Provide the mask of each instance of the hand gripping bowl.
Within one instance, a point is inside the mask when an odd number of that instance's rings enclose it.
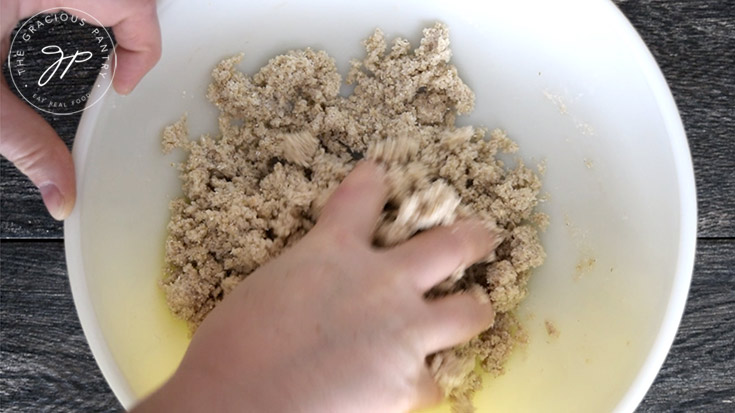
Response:
[[[404,36],[416,43],[421,29],[439,20],[449,25],[455,66],[477,96],[475,110],[465,122],[504,129],[517,141],[528,164],[545,162],[544,191],[550,195],[541,208],[552,220],[542,239],[549,257],[531,278],[528,296],[517,313],[528,334],[528,343],[512,355],[506,374],[488,381],[474,401],[479,411],[516,412],[633,411],[656,376],[672,342],[683,311],[692,273],[696,234],[696,206],[692,163],[678,112],[662,74],[636,32],[612,3],[602,0],[527,1],[393,1],[345,2],[318,0],[306,2],[213,0],[206,2],[162,2],[159,6],[164,48],[161,61],[129,97],[110,93],[83,114],[73,149],[79,195],[73,214],[65,223],[66,253],[72,290],[82,326],[102,372],[122,404],[128,408],[164,381],[177,365],[187,345],[187,328],[169,314],[157,282],[161,278],[169,201],[180,193],[177,172],[170,164],[182,159],[161,154],[161,129],[188,111],[192,136],[216,129],[216,111],[204,98],[212,67],[223,57],[245,52],[241,69],[250,74],[275,55],[294,48],[324,49],[335,58],[344,75],[350,58],[362,56],[360,41],[380,26],[388,37]],[[547,321],[559,334],[546,332]]]

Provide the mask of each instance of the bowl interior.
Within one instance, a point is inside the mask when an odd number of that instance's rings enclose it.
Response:
[[[544,189],[549,198],[540,208],[551,216],[551,224],[542,237],[549,258],[530,280],[529,294],[518,313],[529,335],[528,344],[514,353],[503,376],[487,380],[475,403],[483,411],[589,411],[632,410],[650,385],[672,341],[684,304],[692,268],[696,219],[691,162],[680,121],[664,79],[638,36],[614,6],[606,1],[572,0],[557,2],[520,1],[508,2],[373,1],[243,2],[221,0],[205,2],[165,2],[159,5],[164,47],[162,60],[129,97],[110,94],[84,114],[74,148],[79,190],[77,205],[65,228],[69,272],[80,319],[102,371],[124,406],[129,407],[165,380],[175,368],[188,343],[187,328],[169,314],[157,282],[162,274],[168,203],[180,193],[177,172],[170,164],[181,160],[181,154],[162,155],[160,140],[161,129],[187,111],[192,136],[217,131],[216,111],[204,98],[212,66],[222,58],[244,51],[243,70],[251,74],[273,56],[294,48],[326,49],[345,74],[349,59],[363,56],[360,41],[380,26],[389,37],[402,36],[416,44],[422,28],[438,20],[449,24],[455,66],[477,95],[475,112],[460,122],[503,128],[521,145],[520,153],[528,164],[545,163]],[[556,325],[558,337],[547,334],[545,323]]]

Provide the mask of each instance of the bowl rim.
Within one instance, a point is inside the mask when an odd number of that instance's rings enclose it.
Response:
[[[676,269],[673,277],[672,288],[659,330],[649,351],[636,376],[615,408],[615,412],[632,412],[640,403],[654,381],[668,354],[673,343],[684,312],[693,273],[697,238],[697,203],[693,164],[685,131],[676,103],[660,68],[640,35],[618,7],[611,0],[600,0],[600,7],[605,7],[621,34],[620,40],[626,43],[650,88],[664,122],[671,147],[679,193],[679,234]],[[91,298],[81,252],[81,206],[78,201],[71,214],[64,222],[64,236],[67,270],[75,307],[85,336],[94,357],[107,383],[124,408],[129,410],[139,401],[114,359],[99,324]],[[79,200],[84,189],[79,183],[83,181],[87,165],[86,161],[97,120],[103,105],[95,105],[85,109],[81,117],[72,149]],[[112,79],[98,77],[97,82],[103,86],[93,90],[90,101],[103,100],[107,97],[94,95],[103,94]],[[165,0],[157,2],[159,16],[163,15],[172,1]]]
[[[677,175],[679,194],[679,223],[680,227],[676,268],[669,298],[659,330],[644,362],[628,390],[615,409],[616,412],[633,412],[641,402],[653,383],[666,358],[673,343],[684,313],[693,274],[697,240],[697,199],[693,163],[685,130],[679,111],[667,82],[653,55],[636,29],[618,7],[611,1],[606,1],[607,5],[623,30],[624,37],[620,38],[627,43],[645,77],[655,99],[672,147],[672,155]]]
[[[91,351],[107,383],[124,408],[128,410],[133,406],[137,399],[135,394],[117,365],[101,329],[90,294],[82,254],[81,223],[82,205],[77,201],[69,217],[64,222],[64,240],[67,271],[74,303],[81,326]],[[72,148],[72,156],[75,167],[75,171],[77,186],[77,200],[81,198],[84,189],[79,183],[83,181],[87,167],[87,154],[91,143],[96,122],[103,105],[95,105],[85,109],[81,117]],[[112,81],[111,78],[104,78],[98,77],[97,81],[102,87],[94,89],[91,94],[92,100],[104,101],[105,97],[94,96],[103,92]]]

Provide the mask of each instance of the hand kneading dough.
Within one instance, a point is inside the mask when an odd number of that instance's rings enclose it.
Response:
[[[206,97],[220,109],[219,134],[189,140],[185,117],[165,129],[163,136],[164,151],[178,147],[188,152],[188,158],[180,166],[183,196],[173,201],[166,245],[167,274],[162,282],[171,311],[195,329],[212,308],[244,278],[304,235],[313,226],[330,194],[362,156],[382,163],[386,167],[390,198],[377,226],[374,239],[375,247],[387,247],[401,243],[420,231],[470,216],[481,219],[498,234],[499,246],[493,255],[463,271],[458,271],[427,294],[428,299],[452,293],[468,293],[493,303],[496,313],[495,323],[468,343],[432,355],[428,364],[450,399],[455,411],[472,411],[471,395],[482,385],[475,366],[498,375],[514,344],[524,337],[511,312],[524,297],[530,272],[544,262],[545,254],[537,234],[548,218],[535,211],[541,184],[539,176],[520,162],[508,169],[495,155],[519,149],[502,131],[455,125],[455,116],[472,111],[475,96],[449,62],[451,54],[447,28],[440,23],[424,30],[420,46],[414,50],[406,39],[396,39],[389,48],[380,29],[364,42],[367,53],[363,61],[353,61],[346,83],[356,85],[350,97],[339,96],[341,81],[333,60],[324,51],[296,50],[274,57],[251,78],[235,69],[242,56],[227,59],[216,65]]]

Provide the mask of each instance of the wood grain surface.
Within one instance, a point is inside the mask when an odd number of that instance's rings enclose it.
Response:
[[[11,412],[57,411],[78,412],[117,411],[121,408],[102,376],[90,352],[75,311],[66,272],[63,242],[42,240],[26,242],[0,242],[3,257],[0,289],[2,293],[0,341],[1,360],[0,365],[0,410]]]
[[[699,212],[699,237],[694,275],[686,310],[674,345],[654,384],[639,407],[638,412],[735,412],[735,241],[735,0],[616,0],[617,4],[637,29],[657,60],[676,99],[687,133],[695,167]],[[9,412],[44,411],[119,411],[121,407],[105,382],[91,355],[77,318],[68,283],[64,258],[62,225],[48,217],[35,187],[3,158],[0,165],[0,410]],[[79,116],[45,116],[68,145],[72,143]],[[95,74],[78,72],[76,81],[92,84]],[[61,33],[73,41],[75,33]]]

